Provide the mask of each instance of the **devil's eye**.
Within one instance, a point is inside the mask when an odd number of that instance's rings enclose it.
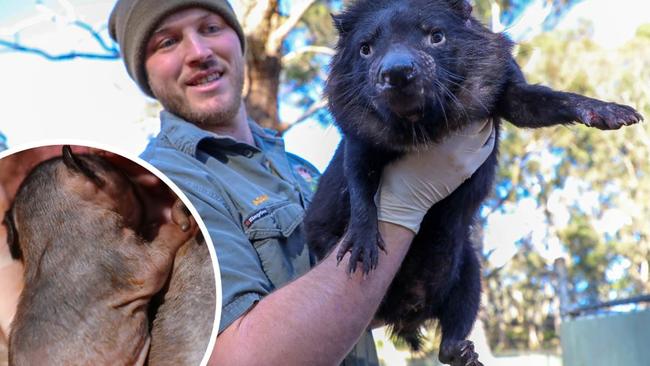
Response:
[[[434,30],[436,31],[431,32],[429,36],[429,42],[433,45],[438,45],[442,44],[445,40],[445,36],[443,32],[439,30]]]
[[[372,51],[372,47],[367,43],[363,43],[360,48],[360,53],[363,57],[367,57],[371,55]]]

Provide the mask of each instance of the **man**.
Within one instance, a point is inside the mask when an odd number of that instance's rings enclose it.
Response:
[[[197,1],[119,0],[111,14],[109,28],[112,37],[120,44],[127,71],[145,93],[159,100],[163,107],[160,132],[141,156],[165,173],[186,193],[205,221],[215,246],[220,265],[223,295],[223,304],[218,339],[210,362],[221,365],[379,365],[369,329],[370,322],[403,258],[426,210],[462,183],[485,159],[493,147],[492,123],[479,124],[423,154],[410,156],[387,170],[380,195],[380,230],[386,243],[386,253],[381,253],[378,268],[365,278],[359,273],[349,276],[345,266],[338,266],[334,255],[316,265],[307,248],[301,224],[318,172],[302,159],[285,152],[282,140],[248,120],[241,96],[244,73],[245,37],[232,9],[225,0],[205,0]],[[414,170],[424,160],[428,169]]]

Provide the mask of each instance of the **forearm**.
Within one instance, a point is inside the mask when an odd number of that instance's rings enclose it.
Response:
[[[304,275],[261,300],[253,309],[237,320],[219,335],[210,365],[258,365],[262,359],[266,365],[335,365],[341,362],[368,326],[399,267],[409,247],[414,234],[403,227],[387,223],[380,223],[379,227],[388,251],[380,254],[378,268],[364,278],[360,270],[350,276],[345,265],[337,265],[335,255],[330,255],[317,266]]]

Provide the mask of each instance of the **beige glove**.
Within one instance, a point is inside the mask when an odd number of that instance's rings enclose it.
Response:
[[[407,228],[417,233],[424,216],[431,206],[448,196],[476,171],[483,164],[494,148],[495,134],[492,118],[484,121],[472,123],[466,127],[454,133],[439,143],[434,145],[423,151],[411,152],[401,159],[385,167],[375,201],[378,207],[378,220],[393,223]]]

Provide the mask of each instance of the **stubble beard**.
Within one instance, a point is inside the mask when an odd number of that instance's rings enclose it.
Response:
[[[213,127],[217,127],[228,126],[232,124],[240,109],[242,101],[242,95],[244,79],[243,68],[237,67],[229,71],[235,76],[233,88],[234,92],[231,96],[231,100],[227,100],[212,111],[193,110],[186,99],[181,95],[175,95],[167,90],[163,87],[159,87],[154,83],[150,84],[152,91],[165,110],[189,122],[206,129]]]

